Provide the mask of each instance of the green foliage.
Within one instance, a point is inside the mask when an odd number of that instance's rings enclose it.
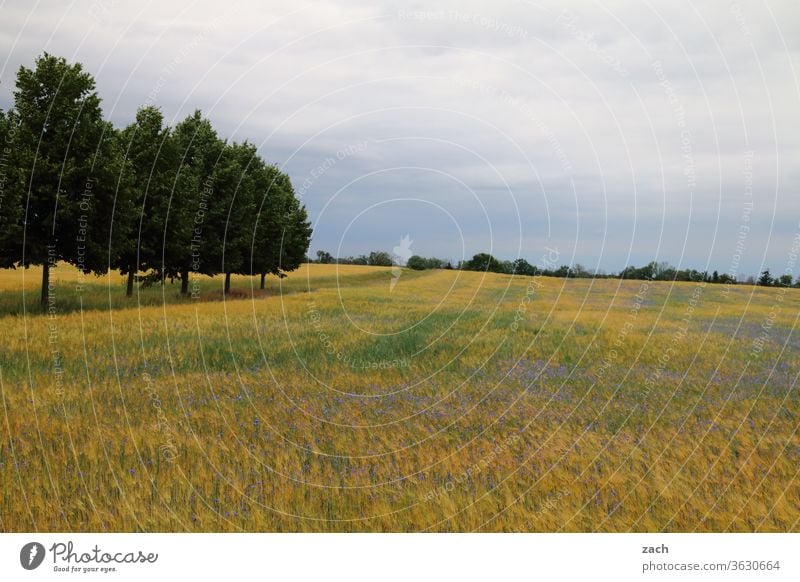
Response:
[[[312,231],[305,207],[298,201],[289,177],[274,167],[261,164],[259,167],[258,180],[255,191],[257,208],[252,233],[248,267],[241,273],[261,275],[262,289],[265,275],[272,274],[283,277],[285,273],[297,269],[306,258],[306,253],[310,242]]]
[[[231,185],[225,182],[217,182],[217,178],[230,179],[229,168],[217,170],[225,144],[219,138],[210,121],[204,118],[200,111],[196,111],[178,124],[173,131],[180,165],[173,194],[167,221],[167,232],[177,251],[171,262],[165,264],[166,275],[179,275],[185,280],[191,272],[212,275],[221,273],[224,238],[228,207],[226,203],[232,195]]]
[[[368,264],[372,266],[393,266],[393,261],[390,254],[384,251],[374,251],[369,254],[368,260]]]
[[[427,258],[417,255],[413,255],[406,261],[406,267],[415,270],[440,269],[443,268],[453,268],[446,266],[450,264],[442,260],[434,257]]]
[[[305,206],[301,204],[295,194],[288,176],[281,174],[281,181],[284,185],[286,194],[284,198],[285,202],[285,227],[282,239],[280,260],[276,274],[281,275],[286,272],[296,270],[305,259],[305,255],[310,243],[312,232],[311,226]]]
[[[329,264],[334,261],[334,257],[329,252],[322,250],[318,250],[316,254],[317,258],[317,262],[321,264]]]
[[[10,268],[19,262],[21,248],[19,242],[22,237],[22,218],[21,189],[18,182],[20,172],[16,171],[14,159],[14,128],[6,115],[0,109],[0,268]]]
[[[425,258],[418,255],[414,255],[408,258],[406,263],[406,267],[415,270],[423,270],[427,269],[427,261]]]
[[[465,270],[503,273],[508,271],[504,266],[503,263],[490,254],[486,253],[480,253],[473,256],[471,260],[465,262],[461,267]]]
[[[49,266],[59,261],[73,264],[85,273],[101,274],[118,264],[132,234],[135,188],[116,130],[104,120],[92,76],[84,72],[80,64],[68,64],[64,59],[45,54],[36,60],[34,70],[23,67],[18,70],[13,108],[3,120],[4,161],[10,169],[4,184],[0,221],[2,232],[0,243],[0,267],[43,265],[41,302],[47,301],[49,289]]]
[[[129,166],[134,193],[132,203],[134,208],[132,241],[120,255],[117,264],[113,265],[122,274],[135,275],[137,271],[161,270],[165,256],[170,263],[177,250],[164,246],[165,228],[173,185],[176,177],[177,155],[174,140],[170,139],[169,129],[165,127],[162,113],[155,107],[144,107],[139,110],[133,123],[120,132],[119,139]]]
[[[526,260],[522,258],[519,258],[512,262],[512,273],[525,276],[535,276],[538,272],[537,268],[532,265]]]
[[[108,253],[102,253],[111,224],[113,205],[107,202],[116,190],[116,175],[123,167],[113,143],[114,135],[110,125],[104,122],[94,80],[79,64],[70,65],[64,59],[45,54],[36,60],[34,69],[19,67],[13,108],[8,115],[9,122],[15,129],[10,159],[16,174],[14,185],[17,190],[14,202],[19,202],[24,233],[13,248],[4,245],[4,262],[25,266],[36,264],[45,265],[42,289],[42,303],[47,299],[49,265],[61,260],[75,265],[85,272],[102,272],[108,267]],[[127,187],[122,183],[120,206],[126,206]],[[120,216],[119,231],[126,231],[126,219]]]
[[[297,268],[304,259],[312,232],[305,209],[298,200],[287,174],[265,164],[251,143],[226,143],[198,110],[171,129],[165,125],[162,113],[155,107],[141,107],[134,122],[119,132],[103,118],[93,78],[78,65],[44,53],[33,69],[19,68],[12,111],[0,114],[0,267],[42,265],[42,303],[46,302],[50,265],[67,262],[86,273],[105,274],[110,268],[128,276],[127,295],[131,295],[137,272],[148,272],[157,280],[181,278],[181,293],[187,294],[189,273],[211,275],[226,273],[226,284],[232,274],[262,274],[280,274]]]

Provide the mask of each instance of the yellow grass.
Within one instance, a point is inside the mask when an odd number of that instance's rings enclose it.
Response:
[[[515,277],[451,271],[402,272],[392,287],[393,269],[309,264],[261,293],[255,280],[234,277],[235,300],[221,300],[221,278],[203,280],[201,299],[180,299],[176,284],[147,289],[126,300],[121,277],[88,278],[76,292],[81,275],[65,266],[55,268],[56,290],[49,314],[37,308],[40,271],[0,271],[0,307],[15,315],[1,316],[0,531],[159,531],[797,531],[800,514],[797,374],[800,369],[800,341],[794,328],[800,309],[800,291],[748,287]],[[33,302],[21,302],[22,277]]]

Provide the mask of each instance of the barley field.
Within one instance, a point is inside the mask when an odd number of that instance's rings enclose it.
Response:
[[[121,277],[84,278],[65,264],[55,269],[52,299],[46,310],[38,305],[39,270],[0,271],[0,531],[190,532],[229,531],[500,531],[509,532],[800,531],[800,396],[798,392],[800,290],[638,281],[538,278],[441,270],[422,271],[307,264],[284,280],[270,279],[264,292],[249,277],[234,278],[232,295],[223,298],[221,278],[199,280],[200,298],[180,298],[178,283],[138,290],[126,299]]]

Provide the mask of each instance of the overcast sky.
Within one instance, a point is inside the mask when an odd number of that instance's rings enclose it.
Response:
[[[768,265],[775,273],[791,266],[792,239],[800,232],[800,58],[800,8],[796,0],[655,2],[645,0],[596,2],[451,1],[217,2],[25,1],[3,2],[0,9],[0,108],[9,108],[16,70],[45,50],[83,64],[95,76],[106,115],[119,127],[129,124],[141,104],[157,104],[172,123],[200,107],[224,137],[257,142],[264,157],[288,171],[316,227],[311,249],[345,255],[392,249],[408,233],[412,252],[457,260],[483,250],[509,260],[521,256],[537,264],[547,247],[559,250],[560,261],[611,271],[656,259],[687,267],[752,274]]]

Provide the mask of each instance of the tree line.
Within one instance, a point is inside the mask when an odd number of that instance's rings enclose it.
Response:
[[[639,280],[691,282],[703,282],[715,284],[746,284],[766,286],[800,287],[800,277],[793,283],[792,275],[786,274],[773,278],[769,269],[765,269],[758,278],[748,277],[738,280],[735,276],[715,270],[711,273],[694,269],[679,269],[666,262],[652,261],[641,267],[627,266],[618,273],[607,273],[590,270],[580,264],[570,265],[564,264],[552,269],[542,268],[532,265],[522,257],[512,261],[502,261],[486,253],[478,253],[471,260],[460,263],[458,267],[465,270],[484,271],[531,276],[550,276],[564,278],[613,278]]]
[[[373,251],[366,255],[335,257],[330,253],[320,249],[316,254],[316,262],[310,257],[307,258],[309,263],[315,262],[321,264],[333,264],[331,263],[350,265],[381,266],[388,267],[398,265],[398,259],[393,257],[393,255],[385,251]],[[414,270],[437,269],[453,269],[451,261],[435,258],[425,258],[418,255],[413,255],[406,260],[405,266]]]
[[[785,274],[776,277],[772,276],[769,269],[762,271],[759,277],[747,277],[740,280],[727,273],[700,271],[693,269],[678,269],[666,262],[653,261],[641,267],[629,266],[618,273],[607,273],[590,270],[580,264],[570,265],[563,264],[553,268],[544,268],[533,265],[522,257],[512,261],[501,260],[488,253],[477,253],[470,260],[459,261],[454,268],[451,261],[433,257],[411,256],[404,266],[414,270],[437,269],[453,269],[527,276],[546,276],[562,278],[613,278],[639,280],[698,282],[717,284],[746,284],[763,286],[800,287],[800,276],[794,283],[791,275]],[[354,264],[388,266],[393,265],[391,254],[381,251],[377,251],[356,258],[348,257],[338,259],[325,251],[317,251],[317,262],[326,263]]]
[[[131,296],[137,279],[163,281],[167,278],[181,280],[181,294],[188,295],[190,276],[224,274],[224,292],[229,292],[231,274],[260,275],[262,289],[268,274],[282,276],[304,262],[311,235],[310,223],[287,175],[259,157],[255,144],[223,140],[199,110],[170,128],[158,107],[142,106],[131,124],[120,130],[104,119],[93,77],[79,64],[45,53],[36,60],[34,69],[19,67],[11,109],[0,114],[0,269],[42,265],[41,304],[47,304],[50,286],[50,270],[59,262],[71,263],[84,273],[103,274],[111,270],[127,276],[126,295]]]

